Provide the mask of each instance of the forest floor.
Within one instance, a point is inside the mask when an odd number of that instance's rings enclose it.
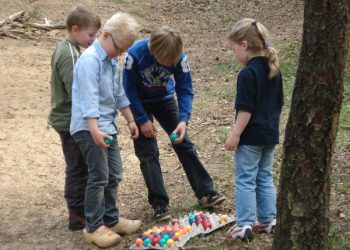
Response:
[[[47,123],[50,101],[50,61],[52,53],[57,44],[66,35],[64,30],[36,31],[26,28],[33,36],[27,37],[19,35],[19,39],[0,36],[0,226],[0,249],[98,249],[85,243],[80,232],[72,232],[67,229],[67,210],[63,195],[65,167],[59,136]],[[281,68],[285,78],[286,104],[284,108],[281,141],[284,137],[284,129],[288,116],[302,32],[303,12],[302,1],[257,0],[253,1],[197,0],[105,0],[88,0],[84,2],[94,8],[104,21],[117,11],[125,11],[134,15],[143,27],[143,36],[147,36],[152,29],[163,24],[174,26],[181,31],[192,71],[195,91],[194,108],[188,132],[196,146],[201,159],[215,181],[216,189],[227,197],[227,201],[215,209],[215,213],[234,214],[234,192],[232,153],[223,150],[223,144],[232,125],[234,116],[232,105],[235,94],[235,82],[240,66],[233,58],[225,37],[233,22],[244,17],[253,17],[265,24],[271,33],[273,46],[280,51]],[[340,128],[333,159],[331,202],[330,212],[332,249],[350,249],[350,141],[349,123]],[[124,177],[119,194],[118,203],[121,213],[125,217],[143,219],[142,231],[152,226],[152,210],[147,201],[147,192],[124,121],[119,137],[124,168]],[[171,147],[167,135],[160,130],[158,136],[163,174],[170,199],[170,211],[174,219],[196,210],[201,210],[185,176],[184,172]],[[22,9],[27,20],[43,24],[45,18],[53,22],[64,22],[67,12],[77,1],[29,0],[0,1],[0,20]],[[247,244],[225,240],[226,227],[206,237],[196,238],[188,242],[184,249],[270,249],[273,235],[256,235],[253,241]],[[282,142],[277,149],[274,168],[277,186],[282,156]],[[343,121],[349,121],[349,77],[347,77],[344,108]],[[115,249],[128,249],[136,238],[136,234],[125,237]]]

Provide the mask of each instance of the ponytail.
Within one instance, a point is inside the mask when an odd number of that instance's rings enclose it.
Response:
[[[257,51],[264,51],[266,56],[268,59],[268,63],[270,71],[269,74],[269,79],[271,79],[277,75],[279,70],[279,62],[277,52],[274,48],[270,47],[268,43],[269,39],[269,35],[267,29],[262,23],[258,22],[254,19],[250,18],[243,18],[235,24],[228,35],[228,39],[233,42],[238,43],[244,40],[248,41],[248,46],[250,50]]]
[[[276,49],[275,49],[271,47],[268,47],[264,50],[267,52],[265,52],[268,59],[268,63],[270,71],[269,74],[269,79],[271,79],[277,75],[279,70],[279,62]]]

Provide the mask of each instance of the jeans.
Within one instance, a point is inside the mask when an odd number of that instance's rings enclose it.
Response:
[[[148,191],[148,201],[152,206],[161,205],[167,206],[169,203],[169,198],[165,188],[159,160],[159,151],[156,138],[145,138],[141,132],[138,139],[134,141],[135,152],[140,162],[140,166]],[[171,144],[178,157],[183,167],[190,184],[198,199],[206,195],[213,190],[213,181],[199,159],[194,144],[191,142],[187,132],[183,140],[180,144]],[[156,119],[169,136],[177,126],[179,122],[178,106],[174,98],[171,99],[153,103],[148,103],[143,105],[146,112],[150,120],[153,121],[153,117]]]
[[[72,212],[78,214],[82,214],[84,210],[84,206],[85,190],[88,177],[87,166],[84,161],[80,150],[78,145],[73,139],[69,132],[58,132],[60,136],[63,152],[65,158],[66,166],[65,172],[66,174],[65,179],[64,196],[67,203],[68,209]]]
[[[93,232],[100,226],[104,225],[111,227],[117,224],[119,219],[119,211],[116,206],[118,186],[119,183],[122,179],[122,163],[117,139],[106,149],[100,147],[95,144],[89,131],[79,131],[73,135],[74,140],[76,141],[80,148],[84,159],[88,167],[88,178],[85,196],[85,206],[86,228],[89,233]]]
[[[269,223],[272,219],[276,218],[276,193],[273,181],[272,170],[274,149],[275,145],[254,146],[248,145],[240,145],[237,150],[235,155],[236,173],[235,171],[236,185],[236,208],[237,224],[238,226],[253,225],[257,218],[260,223]]]

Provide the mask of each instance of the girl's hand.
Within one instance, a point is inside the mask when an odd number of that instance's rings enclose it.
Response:
[[[130,138],[134,140],[138,138],[139,134],[139,130],[135,122],[136,121],[130,121],[132,122],[128,122],[128,127],[130,131],[131,136]]]
[[[155,126],[151,121],[147,121],[147,122],[143,124],[140,126],[142,134],[147,138],[156,138],[156,135],[157,131]]]
[[[187,126],[186,122],[182,121],[180,122],[179,122],[176,128],[172,133],[176,133],[178,136],[178,137],[174,142],[174,144],[178,144],[182,142],[186,132],[186,128]]]
[[[231,151],[236,151],[240,140],[240,136],[234,133],[231,133],[230,137],[227,139],[224,146],[226,150]]]

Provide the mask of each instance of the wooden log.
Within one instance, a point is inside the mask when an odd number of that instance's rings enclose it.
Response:
[[[0,31],[0,37],[5,36],[3,37],[7,37],[18,40],[20,38],[16,36],[8,33],[6,32]]]
[[[31,26],[38,29],[50,30],[55,29],[65,29],[67,25],[59,23],[57,24],[44,24],[34,23],[30,23]]]
[[[0,20],[0,27],[1,27],[6,23],[12,22],[19,18],[19,17],[23,16],[24,12],[25,11],[20,11],[18,12],[17,12],[11,15],[7,18],[3,20]]]

